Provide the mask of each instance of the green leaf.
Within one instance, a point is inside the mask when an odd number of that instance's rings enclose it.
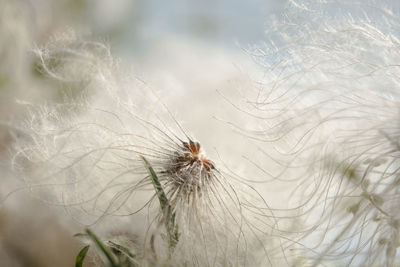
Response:
[[[90,247],[90,245],[88,245],[84,247],[78,254],[76,258],[76,265],[74,266],[78,267],[82,267],[83,263],[83,262],[88,251]]]
[[[93,232],[88,229],[86,231],[88,235],[92,240],[95,244],[100,250],[108,261],[109,262],[109,266],[114,267],[118,267],[118,264],[117,264],[113,254],[112,253],[109,249]]]
[[[131,258],[136,258],[136,255],[135,255],[129,251],[129,249],[123,246],[118,244],[111,241],[108,241],[108,244],[109,242],[111,248],[113,248],[119,251],[119,252],[124,254],[130,257]]]
[[[179,240],[180,234],[178,230],[178,225],[175,224],[175,213],[172,212],[172,208],[166,195],[163,189],[156,173],[146,158],[142,156],[143,161],[144,161],[146,166],[150,173],[150,176],[158,198],[160,203],[161,209],[163,214],[163,218],[165,225],[167,234],[167,238],[169,253],[170,258]]]
[[[78,233],[73,236],[75,237],[88,237],[88,234],[84,233]]]
[[[163,212],[164,213],[168,212],[168,209],[170,209],[170,205],[165,193],[157,176],[157,175],[154,170],[150,164],[147,160],[147,159],[142,156],[143,161],[144,161],[146,166],[148,169],[149,170],[153,185],[157,194],[157,196],[159,200],[161,208]]]

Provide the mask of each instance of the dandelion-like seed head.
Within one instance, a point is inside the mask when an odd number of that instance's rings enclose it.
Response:
[[[176,157],[173,159],[171,168],[168,170],[171,175],[173,179],[173,182],[179,185],[188,183],[194,186],[198,186],[201,182],[206,181],[212,177],[213,173],[212,173],[215,168],[214,164],[209,160],[206,157],[204,153],[201,148],[200,143],[189,140],[189,142],[183,142],[180,148],[181,150],[176,152]]]
[[[167,186],[171,187],[171,193],[186,197],[193,196],[193,194],[200,193],[205,186],[215,177],[216,168],[213,162],[207,158],[199,143],[190,139],[187,141],[183,141],[181,145],[178,146],[172,157],[168,162],[161,173],[166,181]]]
[[[133,222],[134,229],[130,229],[142,246],[134,249],[143,259],[143,266],[156,265],[166,260],[171,262],[170,266],[257,266],[258,262],[268,260],[272,266],[275,259],[275,238],[269,235],[275,231],[275,222],[270,221],[274,216],[261,195],[250,185],[234,174],[219,156],[217,166],[205,153],[202,145],[189,136],[157,93],[139,79],[126,73],[111,56],[107,46],[97,43],[59,38],[37,51],[40,69],[44,76],[59,85],[72,87],[77,97],[71,100],[67,98],[61,103],[30,107],[31,116],[19,126],[25,135],[15,145],[13,165],[25,180],[26,186],[33,195],[49,204],[62,206],[78,222],[91,226],[98,223],[107,226],[107,217],[112,216],[112,226],[117,220]]]

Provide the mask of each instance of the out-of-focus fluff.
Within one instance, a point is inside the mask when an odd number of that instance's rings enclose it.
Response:
[[[229,265],[252,266],[266,263],[272,265],[282,261],[282,248],[276,240],[278,229],[272,213],[263,198],[254,188],[232,173],[220,160],[208,158],[201,144],[187,133],[177,121],[155,90],[122,69],[110,55],[108,47],[100,43],[79,41],[71,33],[57,36],[44,47],[36,51],[40,70],[46,76],[64,88],[68,95],[63,101],[38,107],[30,106],[31,115],[18,129],[23,129],[23,137],[16,142],[13,165],[25,180],[27,187],[33,195],[52,205],[61,205],[73,217],[84,224],[91,225],[105,217],[112,218],[130,217],[133,234],[138,237],[135,254],[140,255],[139,260],[144,264],[165,264],[195,266],[225,266]],[[148,169],[141,157],[145,157],[154,169],[168,198],[179,229],[179,240],[172,256],[168,256],[160,208]]]
[[[270,42],[249,49],[256,60],[265,67],[265,78],[256,95],[248,103],[247,114],[259,123],[257,128],[248,127],[242,132],[261,143],[284,143],[279,149],[283,170],[281,174],[273,177],[267,176],[265,180],[277,179],[295,183],[290,205],[297,214],[289,217],[281,216],[282,220],[297,221],[290,236],[300,264],[315,266],[322,264],[361,266],[392,266],[399,261],[397,249],[399,245],[399,202],[400,196],[399,177],[400,129],[399,125],[400,91],[400,69],[398,63],[400,59],[400,14],[397,6],[369,1],[293,1],[285,14],[268,34]],[[269,166],[261,166],[266,172]]]

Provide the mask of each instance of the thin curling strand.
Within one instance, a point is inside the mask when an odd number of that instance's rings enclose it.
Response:
[[[267,203],[255,188],[230,172],[228,167],[218,159],[209,159],[202,144],[186,132],[156,92],[141,80],[126,73],[111,56],[108,47],[101,43],[78,40],[70,33],[54,37],[50,43],[36,51],[40,71],[57,87],[70,88],[62,102],[40,106],[28,105],[31,112],[29,118],[20,126],[22,138],[17,139],[13,163],[14,167],[25,180],[26,187],[32,195],[51,205],[61,206],[76,220],[86,225],[101,224],[104,219],[111,218],[114,226],[121,217],[131,221],[133,235],[137,236],[137,254],[142,265],[167,263],[173,266],[225,266],[229,265],[250,266],[275,266],[280,262],[286,262],[286,256],[282,250],[277,223]],[[148,168],[142,158],[146,158],[156,174],[168,200],[179,235],[173,251],[169,248],[165,237],[168,233],[163,226],[163,216]]]
[[[287,238],[293,241],[291,248],[300,265],[395,266],[399,263],[398,249],[399,239],[399,140],[400,74],[399,63],[400,11],[394,2],[356,1],[290,1],[291,3],[282,18],[272,23],[273,27],[268,33],[270,42],[249,48],[249,52],[265,69],[265,78],[246,107],[240,108],[249,118],[258,122],[258,127],[236,127],[243,134],[253,139],[265,154],[255,162],[265,171],[264,186],[275,180],[281,180],[292,184],[290,211],[281,209],[273,210],[277,219],[296,222],[288,229]],[[273,156],[272,152],[280,154],[282,172],[277,175],[268,175],[268,166],[262,165],[262,161]],[[264,149],[270,143],[277,145],[275,152]],[[261,178],[258,182],[262,188],[263,183]]]

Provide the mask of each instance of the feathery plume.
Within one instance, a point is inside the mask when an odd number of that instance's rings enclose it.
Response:
[[[208,265],[217,266],[235,265],[250,266],[265,264],[273,265],[285,260],[281,244],[276,240],[279,236],[278,225],[266,202],[255,188],[236,175],[222,162],[208,159],[201,144],[186,132],[154,90],[122,69],[111,56],[108,47],[100,43],[78,41],[72,34],[56,37],[43,48],[36,51],[43,74],[53,80],[72,90],[74,97],[72,101],[67,99],[60,103],[30,107],[32,116],[19,128],[26,129],[25,139],[21,138],[16,144],[13,165],[23,176],[30,192],[47,203],[64,207],[73,218],[87,225],[92,225],[107,217],[120,218],[127,217],[131,221],[133,234],[138,236],[136,243],[141,248],[134,252],[142,264],[160,264],[202,266]]]
[[[379,7],[372,1],[361,3],[357,1],[293,1],[284,16],[284,24],[277,23],[269,34],[271,42],[251,49],[252,54],[266,69],[266,79],[254,98],[249,100],[246,114],[261,125],[261,129],[242,128],[242,132],[260,143],[260,149],[272,142],[280,155],[282,171],[279,175],[269,175],[264,181],[281,180],[294,182],[292,209],[297,214],[289,216],[275,215],[283,220],[294,220],[299,222],[288,237],[293,241],[293,250],[298,250],[299,263],[303,259],[311,265],[328,264],[367,266],[393,266],[399,262],[397,250],[399,242],[398,205],[399,193],[398,178],[399,128],[397,123],[399,106],[399,69],[397,63],[399,59],[399,13],[395,7]],[[266,158],[272,152],[264,149]],[[263,170],[268,171],[268,166],[260,165]]]

